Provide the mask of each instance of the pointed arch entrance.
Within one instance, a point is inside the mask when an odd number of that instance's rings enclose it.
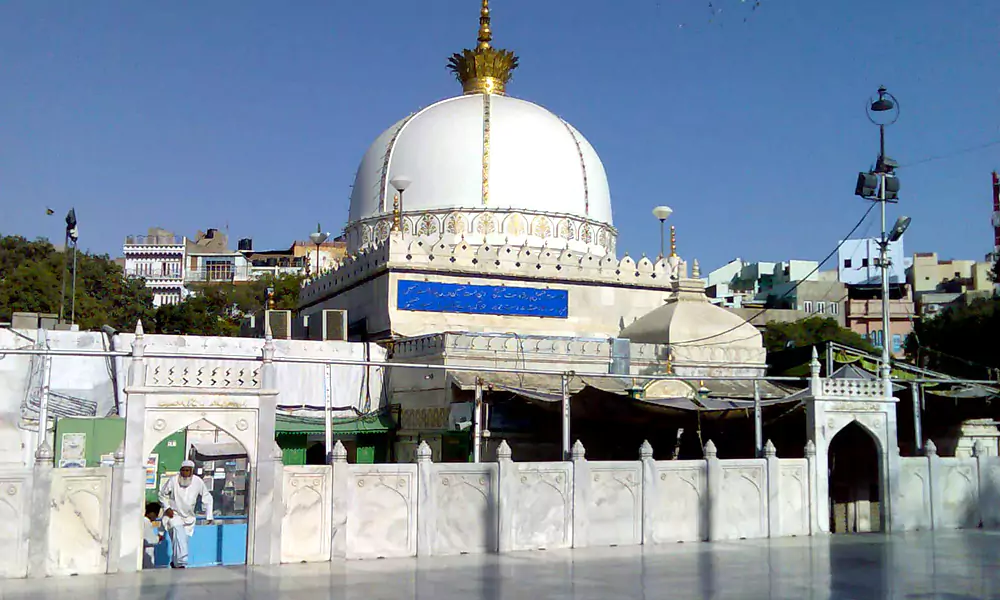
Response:
[[[877,440],[868,430],[856,421],[852,421],[835,434],[830,442],[828,459],[829,481],[830,529],[831,533],[862,533],[882,531],[882,465],[881,451]]]

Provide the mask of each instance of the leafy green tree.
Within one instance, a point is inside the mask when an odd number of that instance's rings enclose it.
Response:
[[[976,379],[995,378],[1000,367],[1000,298],[977,300],[967,305],[951,306],[933,318],[923,319],[915,323],[914,332],[906,339],[906,350],[908,357],[919,365],[956,376]]]
[[[855,348],[863,351],[875,353],[876,349],[865,339],[858,334],[848,329],[841,327],[834,318],[815,316],[793,322],[771,322],[766,324],[763,335],[765,347],[769,353],[781,351],[789,347],[804,348],[812,346],[818,346],[831,341]]]
[[[58,314],[61,300],[63,272],[67,278],[65,306],[65,318],[69,318],[72,302],[71,266],[73,253],[58,252],[46,239],[31,241],[19,236],[2,236],[0,240],[0,320],[9,320],[14,312],[37,312]],[[77,252],[76,321],[81,329],[92,330],[107,324],[119,330],[131,330],[139,318],[150,322],[153,316],[152,295],[140,280],[126,279],[121,267],[105,255],[95,255],[85,252]]]
[[[161,306],[157,311],[155,331],[159,333],[174,333],[211,336],[234,336],[239,334],[240,324],[245,317],[262,312],[266,307],[268,297],[267,288],[273,289],[274,309],[294,310],[297,306],[299,292],[304,276],[288,274],[276,276],[268,274],[254,281],[238,284],[202,284],[193,289],[194,294],[178,304]]]

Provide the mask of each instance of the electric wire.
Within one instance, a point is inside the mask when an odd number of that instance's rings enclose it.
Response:
[[[797,282],[780,296],[776,300],[780,300],[786,297],[798,288],[800,284],[814,274],[839,251],[842,246],[861,226],[865,222],[878,202],[873,202],[861,218],[841,240],[831,252],[821,261],[817,265],[813,270],[802,279]],[[671,343],[670,346],[684,346],[696,344],[723,336],[742,327],[747,324],[753,324],[751,323],[774,307],[766,307],[742,322],[728,329],[705,337],[679,342]]]

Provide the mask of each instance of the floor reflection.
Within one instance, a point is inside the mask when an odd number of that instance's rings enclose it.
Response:
[[[989,598],[1000,593],[1000,532],[965,531],[884,536],[880,534],[613,548],[374,561],[359,561],[260,568],[239,567],[148,571],[140,575],[4,581],[0,586],[0,600],[20,600],[65,597],[74,600],[140,599],[225,600],[243,598],[266,600],[292,598],[362,600],[389,598],[404,600],[638,599],[669,598],[786,598],[814,600],[888,598],[915,600]]]

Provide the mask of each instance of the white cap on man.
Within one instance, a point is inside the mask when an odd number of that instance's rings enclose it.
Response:
[[[190,468],[194,469],[196,464],[192,461],[190,460],[186,460],[181,463],[181,468]]]

